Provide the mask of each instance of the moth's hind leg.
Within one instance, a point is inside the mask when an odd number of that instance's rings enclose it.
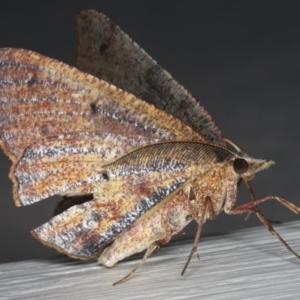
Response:
[[[135,268],[129,273],[124,277],[120,280],[112,284],[114,285],[114,286],[118,284],[122,283],[128,280],[131,276],[137,269],[143,265],[146,260],[159,245],[158,242],[154,242],[151,244],[150,245],[145,253],[143,258]]]
[[[159,240],[164,239],[167,233],[161,222],[161,213],[155,212],[146,218],[137,221],[127,228],[119,235],[117,237],[110,246],[109,246],[103,251],[98,259],[99,263],[108,267],[112,267],[118,262],[136,253],[138,253],[147,249],[145,254],[143,258],[140,262],[130,273],[120,280],[114,283],[114,285],[122,283],[128,280],[139,267],[143,265],[146,260],[151,254],[159,244]]]
[[[118,281],[112,285],[116,285],[124,282],[128,280],[137,270],[137,269],[143,265],[148,257],[152,254],[155,249],[161,247],[159,246],[168,243],[171,239],[172,235],[175,233],[179,233],[182,229],[182,223],[180,224],[176,224],[168,223],[173,220],[172,219],[169,214],[172,212],[172,206],[171,208],[165,207],[166,209],[162,212],[161,217],[161,228],[164,228],[165,233],[164,234],[164,238],[154,242],[150,244],[145,253],[143,258],[135,268],[128,274],[125,277]],[[186,217],[184,223],[188,221]],[[175,224],[175,229],[174,227]]]

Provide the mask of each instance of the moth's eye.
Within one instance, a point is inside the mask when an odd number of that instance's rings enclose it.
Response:
[[[243,174],[247,172],[249,166],[247,161],[243,159],[235,159],[234,163],[233,164],[234,171],[238,174]]]

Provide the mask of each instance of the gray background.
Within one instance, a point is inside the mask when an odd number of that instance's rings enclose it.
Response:
[[[299,106],[300,88],[299,84],[300,70],[300,22],[296,2],[288,1],[176,1],[96,1],[0,1],[0,47],[18,47],[30,49],[73,65],[76,42],[75,21],[74,14],[82,9],[93,8],[105,13],[181,83],[196,96],[210,113],[225,135],[240,145],[250,154],[255,157],[272,159],[277,162],[272,168],[257,175],[253,183],[257,196],[263,196],[270,193],[282,196],[300,206],[300,195],[298,182],[300,165],[299,144]],[[5,262],[33,258],[44,258],[56,255],[56,251],[43,246],[30,235],[29,231],[48,220],[52,215],[57,199],[51,198],[31,206],[19,208],[15,207],[12,198],[12,185],[7,177],[10,163],[1,150],[0,155],[0,262]],[[228,216],[222,213],[216,220],[207,222],[204,227],[204,235],[259,225],[255,215],[245,222],[244,216]],[[271,201],[260,207],[269,218],[283,221],[296,220],[297,216]],[[242,190],[238,197],[238,203],[246,202],[250,196]],[[193,228],[189,227],[186,232],[191,235]]]

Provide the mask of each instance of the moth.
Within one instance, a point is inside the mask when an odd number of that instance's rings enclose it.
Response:
[[[56,215],[48,222],[33,230],[32,234],[43,243],[73,258],[84,259],[97,258],[100,264],[110,267],[132,254],[146,250],[144,257],[137,267],[118,283],[125,281],[159,246],[168,243],[173,235],[178,233],[194,219],[198,224],[198,229],[184,272],[197,247],[203,225],[206,220],[214,218],[223,211],[228,214],[240,214],[255,213],[268,230],[280,240],[296,257],[300,258],[278,234],[256,206],[263,202],[274,198],[296,214],[300,209],[285,199],[269,195],[259,199],[255,197],[249,182],[256,172],[267,169],[274,161],[253,158],[240,149],[235,143],[223,137],[212,118],[198,101],[178,83],[118,27],[102,14],[93,10],[87,10],[77,14],[78,43],[76,68],[28,50],[7,48],[0,49],[0,142],[4,152],[13,161],[9,176],[13,182],[13,196],[17,206],[29,205],[53,195],[63,195],[63,200],[56,209]],[[248,187],[252,199],[247,203],[236,207],[237,190],[243,180]]]

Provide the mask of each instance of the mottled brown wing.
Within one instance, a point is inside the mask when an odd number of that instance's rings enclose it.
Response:
[[[219,130],[211,117],[203,107],[192,95],[173,79],[171,75],[162,68],[142,49],[126,34],[103,14],[93,10],[81,11],[77,16],[78,42],[76,63],[78,68],[85,72],[89,73],[115,85],[154,105],[158,108],[177,118],[197,132],[209,142],[217,145],[226,146]]]
[[[92,132],[151,137],[158,138],[162,140],[204,140],[201,136],[179,121],[130,94],[110,84],[62,63],[33,52],[21,49],[3,48],[0,52],[0,140],[5,153],[14,161],[21,157],[25,147],[46,136],[62,134],[70,132],[82,132],[87,133]]]
[[[5,48],[0,50],[0,143],[6,153],[14,163],[10,175],[15,184],[14,193],[16,204],[28,204],[58,193],[77,192],[76,187],[83,182],[92,182],[93,174],[104,164],[127,152],[150,143],[167,140],[187,140],[204,141],[202,137],[180,121],[153,106],[110,84],[57,61],[27,50]],[[31,161],[31,152],[42,151],[52,153],[56,149],[61,149],[49,164],[38,163]],[[89,165],[85,167],[86,162],[84,157],[79,158],[87,148],[92,151],[88,155],[94,155],[93,160],[99,167]],[[94,142],[91,134],[101,134],[109,139],[106,144],[96,137]],[[51,146],[51,136],[58,137],[58,143]],[[65,136],[69,134],[76,135],[76,143],[70,138]],[[32,190],[33,186],[37,187],[38,182],[43,189]],[[99,157],[99,152],[107,152],[103,158]],[[40,181],[40,174],[44,174],[44,181]],[[24,152],[27,151],[22,160],[18,163]],[[84,192],[93,193],[89,188]],[[29,189],[20,188],[21,184]],[[122,140],[122,136],[129,139]],[[34,151],[40,147],[44,149]],[[97,148],[96,153],[91,150]],[[20,171],[23,167],[27,171]],[[50,179],[55,175],[55,180]],[[60,183],[55,187],[56,182]]]
[[[76,258],[85,259],[99,255],[104,248],[119,234],[132,223],[158,209],[178,192],[195,177],[201,180],[202,176],[216,164],[223,164],[235,155],[226,150],[218,147],[200,143],[173,143],[169,142],[147,146],[132,152],[110,164],[103,167],[104,178],[94,191],[94,199],[88,202],[74,206],[33,231],[33,235],[49,246]]]
[[[131,224],[162,201],[167,200],[168,195],[170,195],[183,185],[186,179],[183,173],[179,175],[175,180],[171,174],[166,174],[162,183],[160,176],[154,176],[148,172],[147,174],[127,176],[113,182],[108,181],[102,182],[100,186],[99,194],[94,195],[94,199],[83,204],[73,206],[61,214],[56,216],[45,224],[32,231],[33,235],[47,245],[52,247],[75,258],[86,259],[99,255],[105,246],[112,242],[115,237]]]

